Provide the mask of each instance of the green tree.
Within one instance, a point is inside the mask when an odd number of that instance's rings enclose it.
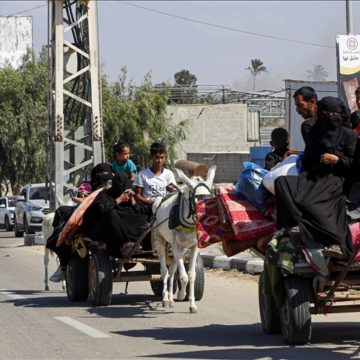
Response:
[[[46,164],[47,130],[48,126],[47,119],[47,64],[44,48],[37,60],[30,50],[24,57],[22,65],[18,70],[8,66],[0,70],[0,150],[2,155],[0,159],[0,183],[9,182],[15,192],[23,183],[44,181]]]
[[[267,72],[267,68],[263,65],[263,63],[260,59],[256,59],[256,58],[251,60],[251,66],[250,66],[244,69],[250,71],[253,77],[253,84],[252,91],[255,91],[256,87],[256,77],[263,72]]]
[[[138,87],[131,82],[127,82],[127,73],[124,67],[117,81],[113,84],[109,84],[106,78],[103,79],[103,109],[104,137],[106,153],[106,160],[111,161],[113,157],[113,146],[118,140],[129,144],[136,160],[138,164],[142,167],[149,165],[149,149],[152,142],[157,141],[163,142],[167,145],[168,151],[168,158],[170,165],[172,165],[176,155],[174,151],[174,147],[177,142],[185,137],[184,131],[186,125],[185,121],[176,126],[170,125],[170,120],[166,114],[166,110],[169,94],[169,90],[163,87],[160,91],[152,85],[150,75],[146,75],[142,84]]]
[[[308,70],[306,71],[308,74],[307,78],[310,80],[319,81],[323,81],[327,79],[328,77],[328,73],[322,65],[314,65],[312,70]]]
[[[197,87],[196,83],[197,81],[197,77],[189,72],[189,71],[184,69],[174,74],[174,79],[175,83],[171,90],[170,98],[170,102],[182,104],[189,104],[195,102],[197,98]]]

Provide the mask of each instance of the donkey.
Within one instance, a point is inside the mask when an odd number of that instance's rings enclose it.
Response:
[[[161,274],[163,285],[162,303],[163,307],[174,307],[173,290],[174,275],[177,269],[179,270],[180,286],[177,295],[177,299],[181,301],[186,297],[186,288],[189,281],[189,293],[190,313],[197,313],[197,308],[195,301],[194,286],[196,274],[195,267],[198,254],[197,239],[194,231],[187,231],[183,229],[176,229],[170,230],[169,225],[170,212],[177,201],[177,197],[175,194],[163,199],[157,200],[153,206],[154,220],[152,232],[152,247],[156,252],[160,262]],[[210,196],[213,182],[215,176],[216,166],[211,166],[208,171],[207,177],[206,181],[199,177],[188,178],[181,169],[176,169],[178,175],[184,184],[178,189],[183,199],[180,214],[188,224],[189,227],[195,227],[195,211],[194,206],[195,198],[201,196]],[[167,264],[166,252],[167,242],[171,246],[173,258],[168,270]],[[185,268],[183,257],[188,249],[190,250],[189,265],[188,275]]]

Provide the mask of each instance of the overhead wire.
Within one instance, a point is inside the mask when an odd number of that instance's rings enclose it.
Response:
[[[47,6],[47,3],[40,5],[21,11],[11,14],[5,16],[9,17],[21,14],[32,11],[33,10],[35,10],[42,7]]]
[[[236,28],[208,22],[200,20],[178,15],[154,9],[128,2],[124,1],[116,1],[119,3],[123,4],[144,10],[171,17],[187,21],[189,22],[202,24],[204,25],[222,29],[246,34],[256,36],[278,40],[294,43],[297,43],[305,45],[321,47],[333,49],[335,46],[305,41],[286,38],[277,36],[258,33],[256,32],[248,31]]]

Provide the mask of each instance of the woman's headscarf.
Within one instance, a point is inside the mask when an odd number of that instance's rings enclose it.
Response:
[[[341,141],[343,130],[343,126],[348,126],[350,118],[350,112],[341,99],[329,96],[322,99],[318,102],[318,118],[314,126],[314,132],[317,142],[324,147],[323,151],[334,153]]]
[[[113,170],[110,164],[104,163],[99,163],[99,164],[95,166],[92,170],[91,175],[91,180],[90,182],[92,187],[92,191],[96,190],[98,188],[107,184],[107,182],[113,178]]]
[[[106,194],[115,199],[121,195],[125,190],[130,189],[131,189],[132,186],[130,180],[129,180],[127,175],[123,172],[119,172],[117,173],[116,173],[112,180],[112,185],[110,189],[106,190]]]
[[[92,189],[92,188],[89,182],[84,182],[80,184],[78,188],[78,192],[81,193],[86,193],[84,194],[88,195],[91,193]]]

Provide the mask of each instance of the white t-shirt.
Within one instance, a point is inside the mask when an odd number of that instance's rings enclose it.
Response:
[[[145,198],[149,198],[164,197],[166,194],[166,186],[170,184],[176,185],[176,181],[173,173],[171,170],[164,168],[161,174],[157,175],[152,172],[149,167],[148,168],[139,172],[139,173],[135,180],[134,185],[143,189],[142,194]]]

